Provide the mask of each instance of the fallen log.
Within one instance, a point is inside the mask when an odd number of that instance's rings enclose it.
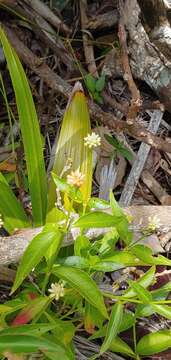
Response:
[[[149,222],[149,218],[157,217],[160,221],[159,227],[159,231],[165,233],[171,231],[171,206],[132,206],[124,209],[125,213],[131,215],[133,222],[131,223],[131,227],[137,235],[141,229],[147,226]],[[19,261],[28,245],[35,236],[41,232],[42,227],[37,228],[19,230],[16,234],[6,237],[0,237],[0,265],[7,265],[12,263],[16,263]],[[72,244],[74,240],[78,234],[79,230],[76,228],[72,228],[70,232],[66,235],[65,235],[62,247]],[[86,234],[90,240],[100,235],[103,235],[109,228],[102,228],[100,229],[89,229]]]

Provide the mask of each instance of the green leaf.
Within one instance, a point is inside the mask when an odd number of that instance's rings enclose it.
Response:
[[[141,260],[145,263],[151,265],[166,265],[170,266],[171,264],[171,260],[161,255],[157,256],[157,257],[152,255],[152,250],[148,247],[141,244],[137,244],[139,245],[136,245],[131,248],[131,252],[135,255]]]
[[[123,146],[123,144],[119,142],[116,138],[112,138],[114,137],[107,135],[109,134],[104,134],[105,139],[118,151],[121,155],[129,161],[133,160],[133,155],[127,148]]]
[[[56,235],[59,231],[55,224],[50,226],[49,224],[44,227],[44,228],[42,232],[33,238],[33,239],[26,249],[24,253],[18,268],[14,284],[12,288],[12,293],[16,290],[27,276],[32,270],[40,261],[45,254],[48,249],[56,239]]]
[[[138,297],[143,303],[148,304],[152,301],[152,296],[150,292],[142,286],[141,285],[137,283],[133,283],[133,281],[131,281],[131,285],[133,289],[136,293],[138,296]]]
[[[17,326],[25,324],[29,322],[38,314],[43,311],[46,306],[47,306],[49,302],[49,298],[45,296],[39,296],[39,297],[33,300],[23,308],[22,309],[16,316],[12,321],[11,325],[13,326]]]
[[[56,328],[55,324],[43,323],[37,323],[35,324],[28,324],[20,326],[14,327],[9,327],[4,329],[0,331],[0,336],[9,335],[28,335],[39,336]]]
[[[99,92],[95,91],[95,93],[93,95],[93,99],[99,104],[103,104],[104,103],[103,98],[100,94]]]
[[[114,305],[113,304],[112,310],[107,328],[105,338],[100,350],[100,354],[104,353],[107,349],[111,346],[112,342],[118,333],[119,331],[119,327],[122,320],[123,314],[123,305],[119,302]]]
[[[10,307],[11,306],[5,305],[0,304],[0,314],[2,314],[10,311],[13,309]]]
[[[106,318],[108,318],[108,316],[106,308],[104,302],[103,297],[95,282],[94,282],[88,274],[83,271],[82,270],[70,267],[60,266],[54,266],[52,271],[54,275],[67,281],[71,287],[72,287],[83,297],[91,304],[100,311],[101,314]]]
[[[136,283],[140,285],[144,288],[146,288],[151,285],[154,281],[155,277],[155,266],[151,267]],[[131,297],[134,297],[136,294],[135,290],[132,288],[130,288],[121,296],[129,298]]]
[[[81,235],[79,236],[78,236],[74,242],[74,252],[75,256],[86,256],[88,251],[90,248],[90,241],[86,236],[82,235]]]
[[[171,320],[171,307],[167,305],[153,304],[152,302],[151,306],[154,311],[155,312],[170,320]]]
[[[67,174],[73,171],[79,170],[85,176],[84,181],[82,185],[79,189],[82,193],[83,201],[86,205],[91,195],[92,179],[92,150],[85,146],[84,142],[84,138],[88,136],[91,132],[90,119],[88,110],[87,101],[80,83],[77,82],[74,87],[73,91],[68,102],[67,106],[62,123],[59,138],[55,140],[57,144],[56,149],[53,171],[56,175],[61,176],[61,172],[66,179]],[[49,183],[48,202],[48,212],[53,208],[56,201],[56,187],[53,180],[51,178]],[[64,167],[66,170],[66,164],[67,166],[70,160],[71,166],[70,170],[64,172]]]
[[[110,272],[115,271],[121,269],[125,267],[125,265],[117,263],[113,263],[112,261],[110,262],[103,260],[105,261],[101,260],[103,261],[99,261],[91,266],[91,270],[106,272]]]
[[[0,336],[0,353],[2,353],[5,351],[11,351],[15,353],[31,353],[35,352],[39,350],[44,352],[46,353],[47,351],[52,352],[56,352],[57,355],[59,351],[63,351],[61,352],[65,353],[65,348],[61,347],[63,346],[58,344],[45,339],[46,338],[38,338],[33,336],[27,335],[19,335],[21,336],[15,335],[3,335],[5,336]],[[65,357],[65,359],[70,359],[66,357]]]
[[[117,223],[116,228],[118,232],[120,237],[125,243],[127,245],[131,242],[132,238],[132,234],[129,230],[129,223],[127,217],[123,211],[119,206],[115,199],[113,194],[111,190],[110,192],[110,205],[112,210],[112,214],[116,217],[120,218],[120,221]]]
[[[15,196],[3,175],[0,172],[0,215],[1,213],[4,219],[4,226],[6,230],[10,233],[12,233],[15,229],[24,228],[30,226],[30,225],[25,212],[20,203]]]
[[[109,227],[113,227],[122,219],[118,217],[114,217],[114,216],[107,213],[101,212],[93,212],[82,216],[77,220],[75,222],[73,225],[74,227],[87,228],[98,228]]]
[[[95,88],[97,92],[102,92],[103,88],[104,90],[105,84],[105,74],[102,74],[96,82],[95,84]]]
[[[116,337],[112,342],[109,348],[109,350],[113,351],[114,352],[118,352],[124,354],[125,354],[132,357],[132,356],[135,357],[135,354],[128,344],[121,339],[122,338]]]
[[[162,330],[160,331],[159,331],[148,334],[141,338],[137,345],[137,349],[136,349],[138,354],[143,356],[146,355],[150,355],[159,353],[171,347],[171,331],[169,330]]]
[[[40,133],[39,124],[32,96],[28,81],[19,59],[15,51],[11,46],[2,28],[0,26],[0,38],[10,74],[15,94],[22,136],[26,161],[31,199],[34,224],[38,226],[43,224],[45,220],[47,201],[47,184],[43,152],[41,135]]]
[[[90,74],[89,74],[85,76],[85,82],[88,90],[93,94],[95,92],[96,86],[96,81],[94,77]]]
[[[115,245],[119,238],[118,232],[117,232],[116,228],[113,228],[113,229],[105,234],[101,241],[101,245],[99,249],[99,255],[102,256],[103,256],[110,251],[113,250]]]
[[[77,188],[73,186],[69,185],[65,179],[62,179],[54,173],[52,173],[52,177],[57,188],[62,192],[63,192],[68,195],[68,197],[77,202],[80,203],[82,202],[83,198],[81,191]]]
[[[135,256],[129,252],[125,250],[126,251],[122,250],[123,251],[116,251],[110,256],[106,257],[102,259],[101,260],[105,262],[113,262],[114,264],[118,263],[117,264],[123,265],[123,267],[128,266],[142,265],[145,263],[143,263]]]
[[[123,314],[122,320],[119,327],[119,333],[124,331],[130,328],[131,327],[132,327],[136,320],[135,317],[134,313],[133,313],[130,311],[125,311]]]
[[[69,256],[65,258],[59,258],[57,259],[58,263],[62,265],[75,267],[81,269],[88,269],[89,267],[89,261],[85,258],[78,256]]]
[[[94,209],[104,210],[109,208],[110,206],[109,202],[99,198],[93,197],[91,197],[87,205],[87,207],[91,208],[89,209],[96,208]]]
[[[136,257],[143,261],[145,263],[149,263],[149,262],[153,264],[153,261],[152,250],[148,247],[141,244],[136,244],[138,245],[133,246],[130,251],[135,255],[136,255]]]

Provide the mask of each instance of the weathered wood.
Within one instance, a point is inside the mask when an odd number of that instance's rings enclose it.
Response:
[[[129,206],[130,204],[136,187],[142,172],[150,150],[150,145],[143,143],[142,143],[138,151],[137,155],[130,172],[125,184],[125,185],[120,198],[119,203],[122,206]],[[152,115],[151,118],[148,129],[150,131],[154,134],[156,133],[160,125],[162,119],[163,113],[159,110],[155,110]]]
[[[6,237],[0,237],[0,265],[6,265],[18,262],[20,259],[31,240],[38,234],[41,232],[42,228],[27,229],[24,229],[17,233],[17,234]],[[133,221],[131,225],[135,232],[139,232],[141,228],[144,228],[149,222],[149,217],[157,216],[160,220],[160,231],[171,231],[171,206],[132,206],[124,209],[125,212],[133,217]],[[78,236],[79,231],[77,228],[73,228],[69,234],[65,237],[62,245],[63,247],[73,243],[76,236]],[[86,235],[91,239],[103,234],[109,229],[105,228],[100,229],[91,229],[87,231]]]

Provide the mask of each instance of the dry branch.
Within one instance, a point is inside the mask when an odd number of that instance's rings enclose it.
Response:
[[[41,232],[42,228],[37,228],[33,229],[24,229],[20,231],[16,234],[6,237],[0,237],[0,265],[6,265],[18,262],[27,247],[29,243],[37,234]],[[160,227],[161,233],[163,230],[169,232],[171,229],[171,206],[130,206],[132,207],[125,208],[125,212],[133,217],[133,222],[131,226],[137,233],[142,228],[148,225],[149,217],[157,216],[160,220]],[[74,239],[78,234],[79,230],[73,228],[71,232],[65,237],[62,246],[66,246],[73,243]],[[107,228],[103,228],[101,229],[91,229],[85,234],[91,239],[103,234],[107,231]]]

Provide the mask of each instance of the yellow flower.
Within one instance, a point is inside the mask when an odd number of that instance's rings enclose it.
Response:
[[[48,291],[51,293],[50,296],[51,298],[55,298],[55,300],[59,300],[59,298],[64,296],[65,294],[64,283],[53,283],[52,282],[51,287]]]
[[[68,184],[73,185],[77,187],[79,187],[83,184],[85,176],[86,175],[82,174],[79,170],[74,171],[76,172],[72,171],[68,176],[67,174],[67,180]]]
[[[91,150],[91,148],[99,146],[101,143],[101,139],[99,135],[94,132],[90,133],[92,134],[88,134],[88,136],[84,138],[84,142],[85,146],[88,146]]]

